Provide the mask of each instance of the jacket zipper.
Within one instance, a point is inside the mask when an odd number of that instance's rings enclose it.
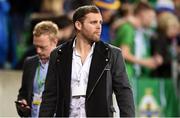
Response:
[[[94,90],[96,86],[103,74],[106,69],[106,68],[108,64],[109,63],[107,63],[100,75],[94,86],[91,91],[88,97],[87,96],[87,100],[88,100]]]

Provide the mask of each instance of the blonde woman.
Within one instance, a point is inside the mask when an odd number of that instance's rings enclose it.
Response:
[[[176,38],[179,34],[179,22],[177,17],[173,14],[169,12],[165,12],[160,14],[157,20],[158,25],[157,30],[157,35],[153,37],[152,42],[152,52],[155,56],[155,54],[159,54],[162,56],[163,62],[161,66],[160,66],[152,72],[152,76],[158,77],[171,78],[172,76],[172,72],[171,74],[172,69],[172,65],[171,67],[173,57],[175,54],[177,50],[176,51],[177,45],[177,38]]]

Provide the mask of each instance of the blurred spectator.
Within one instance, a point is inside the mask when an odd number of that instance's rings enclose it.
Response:
[[[160,56],[151,57],[150,52],[150,46],[149,44],[150,42],[147,35],[146,34],[145,29],[149,28],[154,20],[155,18],[155,12],[151,6],[148,3],[144,2],[139,2],[135,8],[134,13],[134,15],[129,15],[131,16],[131,20],[129,20],[120,26],[119,27],[116,33],[116,37],[114,41],[113,40],[113,44],[121,48],[122,50],[123,55],[126,61],[126,65],[129,77],[132,78],[132,77],[147,76],[149,75],[149,69],[153,69],[157,67],[161,62],[161,60]]]
[[[152,38],[152,42],[151,47],[152,45],[152,51],[153,55],[158,54],[162,56],[163,60],[163,62],[161,66],[160,66],[152,72],[152,76],[154,77],[158,77],[169,78],[173,77],[172,72],[178,71],[177,70],[173,70],[172,66],[173,67],[172,63],[175,58],[177,58],[177,50],[176,50],[178,45],[177,44],[177,37],[179,34],[179,22],[177,17],[173,14],[169,12],[164,12],[158,16],[158,21],[157,34]]]
[[[8,42],[9,44],[8,40],[9,36],[8,31],[8,14],[10,7],[8,1],[4,0],[0,0],[0,68],[3,68],[5,63],[7,59],[8,53],[8,47],[9,45]]]
[[[94,0],[95,5],[99,7],[101,11],[103,19],[102,30],[101,36],[101,40],[105,42],[110,43],[111,38],[112,39],[111,35],[111,31],[110,26],[111,28],[111,24],[113,21],[114,15],[120,7],[120,1],[118,0]]]
[[[81,6],[88,5],[92,5],[93,4],[93,0],[64,0],[64,9],[66,13],[66,15],[67,13],[72,20],[72,18],[73,14],[76,8],[80,7]]]
[[[120,27],[118,26],[120,26],[128,21],[133,22],[134,20],[133,21],[134,17],[133,15],[134,11],[134,5],[130,3],[125,3],[123,4],[122,4],[121,8],[119,9],[121,10],[119,10],[117,15],[120,15],[120,18],[114,19],[116,20],[112,23],[111,28],[113,31],[116,30],[118,30],[116,29]]]
[[[59,33],[58,38],[59,42],[58,40],[58,45],[59,45],[63,43],[72,39],[74,35],[73,30],[74,29],[72,21],[67,15],[61,15],[59,18],[54,21],[58,26],[59,28]]]
[[[47,14],[48,13],[54,15],[60,15],[64,13],[64,9],[63,6],[64,0],[42,0],[41,9],[40,8],[41,13],[46,13]]]
[[[156,6],[155,7],[157,12],[160,13],[164,11],[173,12],[175,11],[175,7],[173,1],[171,0],[157,0]]]
[[[175,7],[175,14],[178,18],[180,21],[180,0],[173,0]]]

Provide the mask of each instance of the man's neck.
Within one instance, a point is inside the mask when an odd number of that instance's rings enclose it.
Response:
[[[46,64],[48,61],[48,59],[40,59],[42,64]]]
[[[82,38],[83,37],[77,37],[76,40],[76,46],[75,47],[79,54],[88,54],[91,49],[93,43],[88,41],[87,40]]]
[[[78,53],[80,54],[82,63],[84,63],[85,60],[91,49],[93,43],[91,42],[89,42],[85,39],[80,38],[82,37],[76,37],[76,43],[75,47]]]
[[[133,20],[133,22],[131,22],[133,26],[137,29],[141,28],[141,22],[139,17],[137,16],[135,16]]]

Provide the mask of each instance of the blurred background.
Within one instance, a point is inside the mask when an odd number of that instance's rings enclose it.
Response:
[[[75,9],[80,6],[92,4],[100,8],[103,18],[101,40],[121,48],[126,63],[126,67],[131,85],[133,89],[136,108],[136,115],[146,117],[180,117],[180,25],[180,0],[0,0],[0,105],[1,103],[0,112],[0,117],[4,117],[17,116],[14,102],[17,98],[18,91],[20,87],[21,83],[22,70],[24,59],[28,56],[36,54],[35,49],[32,43],[32,31],[35,24],[43,20],[50,20],[58,24],[59,30],[59,40],[58,45],[70,40],[74,37],[74,27],[72,23],[72,15]],[[115,115],[118,116],[118,110],[117,111]]]

